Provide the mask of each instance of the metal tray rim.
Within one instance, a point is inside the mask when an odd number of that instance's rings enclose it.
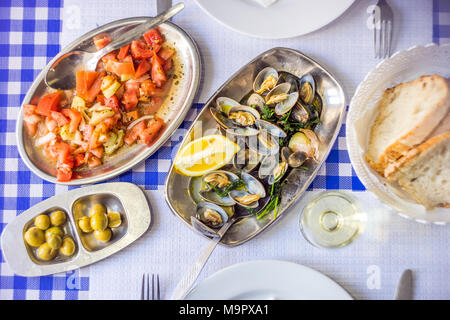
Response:
[[[18,216],[6,226],[2,233],[1,242],[4,257],[6,261],[16,274],[24,276],[40,276],[72,270],[100,261],[116,253],[137,240],[148,230],[152,222],[150,205],[144,191],[134,184],[126,182],[113,182],[74,189],[52,197],[38,203]],[[71,224],[75,223],[72,211],[73,203],[78,199],[88,195],[99,194],[102,193],[109,193],[115,195],[121,201],[125,211],[130,211],[129,204],[137,200],[139,204],[147,204],[147,210],[139,210],[136,212],[129,212],[127,216],[129,227],[131,227],[123,237],[109,246],[97,251],[89,251],[83,247],[80,237],[75,227],[73,236],[77,243],[77,254],[69,260],[53,264],[40,265],[33,262],[28,255],[27,250],[21,234],[10,234],[18,229],[23,230],[23,227],[35,216],[41,212],[44,212],[46,205],[62,207],[66,210]],[[133,192],[129,193],[130,186],[134,192],[139,189],[139,193]],[[132,200],[124,199],[126,195],[131,196]],[[27,255],[17,257],[18,253]],[[24,262],[18,267],[17,262]],[[16,247],[11,247],[13,241]]]
[[[213,93],[197,116],[193,121],[187,132],[190,132],[202,114],[219,92],[248,65],[256,61],[265,55],[269,54],[278,50],[289,51],[299,55],[312,62],[319,67],[336,83],[343,97],[343,103],[344,107],[339,117],[335,131],[330,142],[330,146],[324,155],[322,163],[314,171],[310,176],[307,182],[301,190],[290,202],[286,209],[279,213],[277,219],[262,227],[259,231],[245,239],[230,244],[220,241],[219,244],[228,247],[232,247],[240,245],[254,238],[272,226],[281,218],[285,215],[284,212],[288,211],[295,202],[300,198],[316,176],[331,151],[332,147],[336,140],[343,122],[346,113],[347,97],[342,86],[335,76],[319,63],[314,60],[300,51],[294,49],[282,47],[275,47],[260,54],[239,69],[232,75]],[[176,216],[190,228],[199,234],[209,239],[210,238],[201,233],[194,228],[185,220],[181,218],[171,203],[168,194],[169,181],[171,174],[174,169],[172,163],[167,175],[165,182],[164,193],[166,202],[175,216]],[[189,136],[187,133],[181,142],[180,146],[184,145]]]
[[[76,179],[66,182],[57,181],[55,177],[44,172],[35,165],[28,155],[24,147],[23,140],[23,109],[21,105],[18,117],[16,121],[16,140],[18,151],[22,160],[33,173],[45,180],[56,184],[67,185],[79,185],[90,184],[103,181],[117,176],[129,170],[152,155],[161,146],[165,143],[182,123],[192,104],[198,89],[200,81],[201,63],[199,50],[194,40],[180,27],[170,22],[165,22],[164,25],[167,25],[179,32],[186,41],[190,50],[193,54],[193,81],[191,89],[188,94],[188,99],[186,99],[181,108],[180,116],[172,122],[170,130],[166,130],[153,145],[144,152],[140,153],[135,159],[124,165],[108,172],[92,177]],[[103,32],[111,28],[141,20],[150,18],[152,17],[133,17],[114,21],[99,27],[86,33],[71,43],[63,49],[44,67],[33,82],[23,100],[22,105],[31,100],[35,91],[49,68],[52,64],[64,54],[72,50],[78,45],[84,41],[91,38],[95,35]]]

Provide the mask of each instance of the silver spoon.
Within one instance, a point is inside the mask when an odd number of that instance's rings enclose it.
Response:
[[[76,85],[76,71],[81,70],[95,71],[99,60],[105,55],[110,52],[120,48],[125,45],[138,38],[147,31],[163,23],[168,20],[173,16],[181,11],[184,7],[184,3],[179,3],[171,8],[146,22],[139,25],[127,32],[123,34],[102,49],[96,52],[76,51],[72,51],[61,56],[48,70],[45,79],[46,84],[50,87],[56,89],[67,90],[74,89]]]

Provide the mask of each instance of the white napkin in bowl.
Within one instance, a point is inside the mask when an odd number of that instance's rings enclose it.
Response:
[[[266,8],[270,6],[279,0],[252,0],[255,2]]]

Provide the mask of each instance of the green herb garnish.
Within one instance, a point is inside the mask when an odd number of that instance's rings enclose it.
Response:
[[[227,196],[230,191],[236,189],[247,186],[244,180],[239,178],[231,182],[231,184],[222,188],[215,187],[215,186],[208,182],[203,182],[206,184],[214,190],[220,197],[224,197]]]

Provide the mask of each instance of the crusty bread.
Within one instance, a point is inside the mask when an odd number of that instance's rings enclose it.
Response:
[[[423,76],[413,81],[400,84],[385,91],[378,106],[378,113],[371,131],[366,159],[373,168],[382,175],[390,163],[397,161],[413,147],[422,143],[437,127],[450,111],[450,82],[438,74]],[[393,165],[392,169],[398,167]]]
[[[450,130],[437,136],[432,137],[418,147],[412,149],[403,157],[397,163],[397,170],[388,176],[388,180],[396,180],[402,188],[408,192],[417,202],[423,204],[428,210],[437,206],[446,207],[450,207]]]

